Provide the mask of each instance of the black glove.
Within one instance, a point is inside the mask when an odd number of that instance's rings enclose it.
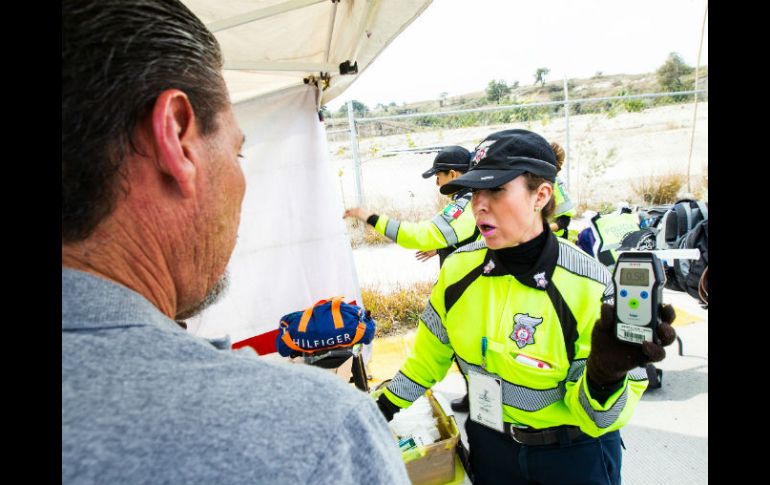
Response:
[[[393,418],[395,413],[399,412],[401,408],[394,404],[382,393],[378,398],[376,402],[379,409],[387,421],[390,422]]]
[[[375,401],[380,411],[388,422],[392,420],[395,413],[399,412],[401,408],[394,404],[381,392]],[[371,394],[376,396],[377,392],[388,385],[392,379],[388,379],[378,384]]]
[[[657,326],[657,334],[660,344],[644,341],[641,346],[620,341],[614,334],[614,306],[604,303],[601,310],[601,318],[597,320],[592,332],[591,350],[587,362],[587,370],[589,382],[602,386],[611,386],[621,381],[629,370],[645,365],[651,362],[660,362],[665,356],[665,351],[663,347],[672,344],[676,338],[676,333],[671,324],[675,318],[674,308],[670,305],[662,305],[660,312],[662,322]]]

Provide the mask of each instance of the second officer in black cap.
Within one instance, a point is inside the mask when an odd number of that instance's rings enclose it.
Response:
[[[343,217],[354,217],[373,226],[375,230],[407,249],[418,249],[417,258],[423,261],[438,253],[440,267],[445,258],[457,248],[480,238],[480,233],[469,205],[471,198],[471,189],[461,189],[452,193],[441,192],[451,196],[451,200],[440,213],[431,219],[417,222],[399,221],[390,217],[369,212],[358,206],[346,210]],[[436,183],[440,188],[467,172],[470,164],[470,151],[460,146],[449,146],[442,149],[435,158],[432,167],[421,175],[424,179],[436,175]]]

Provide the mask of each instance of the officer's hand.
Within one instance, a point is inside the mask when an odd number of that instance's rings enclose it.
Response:
[[[417,260],[422,262],[426,261],[432,257],[437,255],[437,251],[435,250],[431,250],[427,251],[417,251],[415,256]]]
[[[660,344],[644,341],[641,346],[620,341],[614,334],[614,306],[603,303],[601,311],[601,318],[596,321],[592,334],[591,351],[588,358],[587,365],[588,375],[592,381],[600,385],[607,385],[615,383],[624,378],[628,371],[651,362],[660,362],[665,356],[665,351],[663,347],[672,344],[676,337],[676,333],[671,324],[675,318],[675,311],[671,305],[662,305],[660,312],[662,322],[657,326],[657,336],[660,340]]]
[[[388,422],[392,420],[395,413],[401,410],[399,407],[390,402],[384,394],[384,390],[391,379],[387,379],[378,385],[370,394],[370,395],[375,401],[380,411]]]
[[[353,217],[362,221],[365,222],[371,214],[360,207],[352,207],[354,208],[347,209],[344,213],[343,218],[348,217]]]

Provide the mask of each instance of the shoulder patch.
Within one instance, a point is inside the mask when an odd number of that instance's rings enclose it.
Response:
[[[454,203],[450,203],[444,208],[443,213],[444,215],[449,217],[452,219],[456,219],[464,212],[464,208],[459,205],[460,204]]]

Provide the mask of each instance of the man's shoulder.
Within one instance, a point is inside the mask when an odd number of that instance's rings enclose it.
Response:
[[[99,466],[101,470],[123,470],[123,464],[138,463],[152,473],[166,473],[160,463],[170,461],[198,468],[194,476],[186,477],[192,483],[222,481],[216,469],[226,468],[239,476],[266,482],[307,482],[323,461],[339,460],[351,464],[363,454],[393,465],[399,454],[388,452],[388,445],[393,445],[384,421],[371,398],[327,370],[260,358],[249,350],[233,351],[210,349],[204,343],[182,338],[176,343],[172,337],[162,345],[167,352],[127,360],[119,366],[100,368],[89,365],[88,375],[62,375],[63,455],[68,470],[73,473],[83,458],[81,442],[108,449],[110,456],[122,456],[117,462],[107,456]],[[313,450],[306,460],[295,459],[286,471],[280,457],[298,456],[298,450]],[[147,449],[137,456],[133,446],[145,442]],[[318,478],[317,483],[331,483],[326,476]],[[200,351],[190,349],[200,343]],[[103,364],[110,356],[99,359]]]

